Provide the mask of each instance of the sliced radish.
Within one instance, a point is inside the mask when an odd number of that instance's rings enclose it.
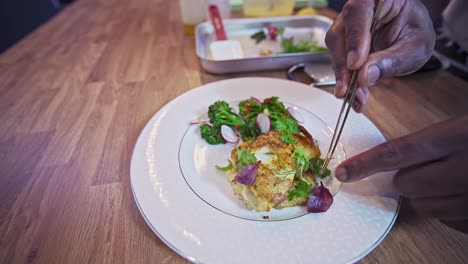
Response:
[[[220,129],[222,138],[227,142],[232,143],[236,143],[239,141],[239,137],[232,128],[226,125],[222,125]]]
[[[271,127],[271,121],[269,117],[263,113],[259,113],[256,118],[257,124],[260,129],[262,133],[266,133],[270,131]]]
[[[289,114],[294,118],[297,122],[302,123],[304,122],[304,118],[303,117],[298,110],[297,110],[293,107],[288,107],[287,109]]]
[[[252,96],[251,99],[261,105],[262,104],[260,100]]]

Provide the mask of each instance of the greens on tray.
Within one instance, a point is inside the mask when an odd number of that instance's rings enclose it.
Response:
[[[319,46],[316,42],[311,39],[309,40],[300,40],[296,41],[293,37],[286,38],[284,35],[285,30],[284,27],[277,27],[273,25],[267,25],[266,29],[262,29],[252,35],[251,34],[251,39],[255,40],[256,44],[259,44],[261,41],[266,40],[279,41],[281,44],[281,53],[288,53],[311,52],[322,52],[327,50],[327,48]],[[270,50],[261,50],[259,55],[270,55],[274,53]]]

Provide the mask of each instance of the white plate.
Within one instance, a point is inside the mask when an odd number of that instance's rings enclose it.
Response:
[[[174,99],[153,116],[143,130],[136,144],[131,161],[131,185],[136,202],[148,225],[169,247],[188,260],[199,263],[352,263],[365,256],[383,239],[395,221],[399,206],[399,198],[392,193],[389,187],[393,173],[383,173],[353,184],[344,184],[334,198],[334,203],[326,213],[316,214],[303,214],[304,208],[299,207],[286,210],[274,210],[267,214],[270,218],[263,222],[265,213],[257,213],[246,210],[234,195],[224,176],[213,168],[214,164],[225,165],[231,145],[210,146],[203,142],[197,133],[196,127],[189,127],[188,122],[206,113],[208,106],[217,100],[235,102],[254,96],[260,99],[278,95],[281,101],[294,105],[305,112],[306,126],[319,141],[323,153],[329,143],[329,129],[326,124],[335,124],[342,103],[331,95],[303,84],[283,80],[262,78],[241,78],[211,83],[190,91]],[[348,157],[385,141],[378,129],[365,116],[350,113],[341,141]],[[335,164],[345,157],[340,155]]]

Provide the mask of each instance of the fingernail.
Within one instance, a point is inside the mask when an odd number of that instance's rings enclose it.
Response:
[[[367,80],[368,85],[372,85],[375,84],[380,77],[381,73],[380,68],[376,65],[372,65],[368,67]]]
[[[357,112],[358,112],[361,106],[361,105],[358,101],[354,101],[352,105],[353,109]]]
[[[352,50],[348,52],[347,57],[347,66],[348,68],[352,68],[352,66],[356,63],[358,59],[357,54],[354,50]]]
[[[342,167],[338,167],[335,172],[335,175],[338,180],[344,182],[346,181],[348,177],[347,174],[346,169],[345,169]]]
[[[340,91],[342,87],[342,82],[341,80],[337,80],[336,83],[334,90],[335,97],[336,96],[338,96]]]

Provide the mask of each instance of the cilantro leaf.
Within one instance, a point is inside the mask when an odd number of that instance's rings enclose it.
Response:
[[[323,172],[321,171],[324,161],[323,159],[317,157],[310,160],[310,164],[309,167],[312,173],[316,176],[321,179],[323,179],[328,176],[331,175],[331,171],[327,168],[325,168]]]
[[[280,118],[274,122],[273,123],[274,129],[278,131],[283,132],[290,134],[298,134],[299,132],[299,127],[298,122],[291,118]]]
[[[288,133],[284,133],[280,135],[280,140],[287,144],[292,144],[296,143],[296,139],[295,138],[291,136],[292,135]]]
[[[215,166],[217,169],[225,172],[231,170],[233,167],[233,165],[231,161],[230,160],[226,160],[228,161],[228,165],[224,167],[223,167],[216,165]]]
[[[237,149],[237,153],[238,159],[236,164],[237,170],[246,165],[249,165],[255,163],[257,160],[254,154],[247,150],[241,149]]]
[[[303,172],[307,170],[309,166],[309,161],[306,153],[304,149],[300,147],[296,147],[295,151],[293,152],[293,156],[295,160],[297,173],[302,180],[302,176]]]
[[[292,144],[296,143],[296,139],[291,135],[294,134],[298,134],[300,132],[298,122],[291,118],[286,118],[282,117],[277,119],[277,120],[273,122],[273,126],[275,130],[282,132],[280,138],[283,142],[288,144]]]
[[[308,198],[310,194],[309,195],[311,188],[314,186],[303,180],[302,181],[298,183],[294,189],[289,193],[288,198],[289,201],[293,200],[295,198]]]

